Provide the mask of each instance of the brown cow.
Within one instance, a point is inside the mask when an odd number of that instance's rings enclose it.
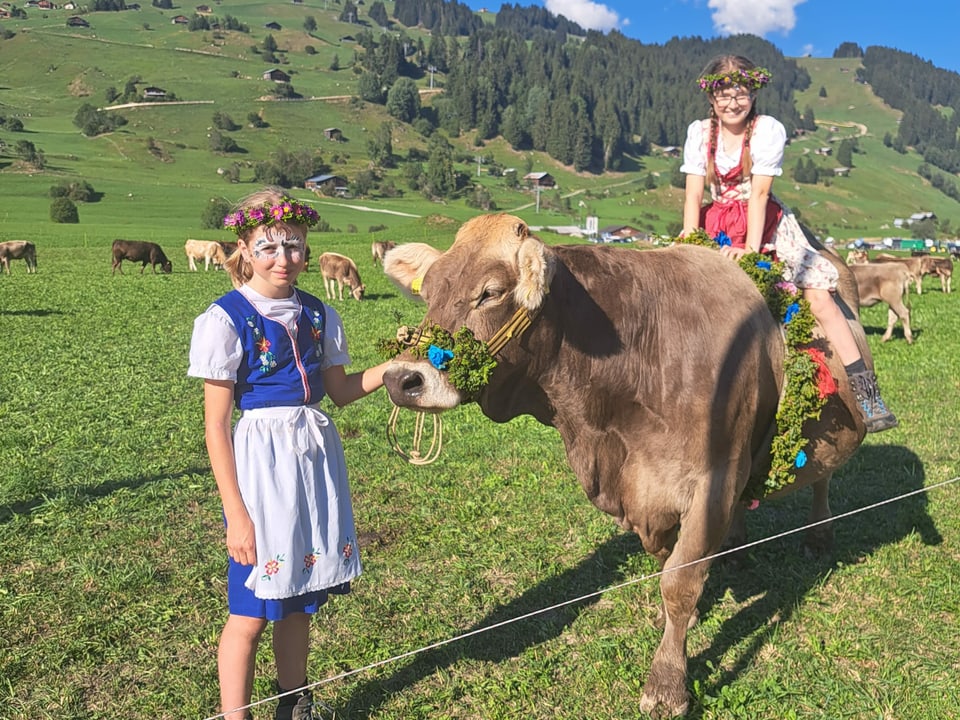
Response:
[[[934,258],[928,255],[924,255],[905,257],[892,255],[887,253],[881,253],[874,258],[871,262],[876,263],[898,263],[904,266],[907,270],[911,284],[915,286],[917,294],[922,294],[922,279],[925,275],[936,274],[934,267]]]
[[[361,281],[356,265],[349,257],[334,252],[324,252],[319,259],[319,266],[323,279],[327,299],[336,299],[335,286],[339,291],[339,299],[343,301],[343,286],[347,285],[350,290],[350,294],[357,300],[361,300],[365,289]]]
[[[184,247],[188,260],[190,271],[198,271],[195,262],[198,260],[204,260],[205,271],[209,270],[211,263],[217,268],[222,268],[226,261],[226,255],[222,246],[218,241],[212,241],[188,239]]]
[[[933,258],[933,267],[936,274],[939,278],[942,292],[947,293],[951,293],[951,287],[952,273],[954,264],[952,258],[948,256],[940,258]]]
[[[507,215],[485,215],[466,222],[445,254],[420,242],[396,247],[385,256],[385,272],[400,288],[425,300],[430,321],[453,333],[465,325],[480,339],[489,339],[518,315],[532,317],[532,325],[501,348],[489,382],[475,397],[484,415],[500,423],[526,413],[559,430],[569,462],[593,504],[636,533],[665,570],[660,580],[665,629],[638,706],[659,716],[684,714],[689,703],[686,687],[686,636],[702,592],[711,557],[742,519],[744,487],[767,477],[783,379],[785,350],[780,328],[754,284],[736,264],[710,248],[684,244],[638,252],[605,246],[548,246],[531,234],[521,219]],[[797,470],[797,482],[775,494],[814,484],[813,519],[828,519],[827,489],[831,474],[853,454],[866,432],[839,357],[818,337],[840,391],[829,396],[820,418],[805,425],[807,463]],[[383,377],[390,399],[399,406],[440,413],[468,401],[430,361],[405,352],[393,361]],[[855,285],[841,258],[829,256],[841,274],[841,293],[868,367],[873,362],[855,314]],[[829,543],[829,530],[807,537],[810,543]]]
[[[35,273],[37,268],[35,246],[32,242],[20,240],[21,241],[10,241],[0,242],[0,264],[7,275],[11,274],[10,267],[10,259],[24,259],[26,264],[27,273]]]
[[[910,312],[903,299],[908,295],[912,278],[907,267],[899,263],[881,262],[877,263],[857,264],[849,266],[856,278],[860,307],[869,307],[881,302],[888,303],[888,326],[881,340],[885,342],[891,338],[898,317],[901,321],[904,329],[904,336],[908,343],[912,343],[913,338],[910,326]]]
[[[238,249],[238,243],[235,241],[218,241],[222,248],[226,258],[231,257]]]
[[[867,251],[863,249],[853,249],[848,254],[846,258],[846,262],[848,265],[857,264],[866,264],[869,260],[869,256]]]
[[[112,275],[119,269],[121,276],[123,273],[121,265],[123,260],[142,263],[141,275],[149,263],[154,274],[156,273],[156,265],[160,265],[163,272],[168,274],[172,272],[172,264],[167,258],[158,244],[145,241],[133,241],[121,239],[115,239],[112,245]]]
[[[385,253],[397,245],[392,241],[374,241],[371,246],[371,250],[374,264],[382,264]]]

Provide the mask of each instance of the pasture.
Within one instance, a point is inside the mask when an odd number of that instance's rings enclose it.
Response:
[[[219,502],[203,443],[201,383],[185,376],[192,319],[230,286],[225,272],[188,272],[182,239],[156,237],[173,263],[173,274],[110,276],[109,228],[103,236],[38,241],[38,273],[27,276],[21,262],[0,283],[5,366],[0,378],[0,660],[0,717],[15,719],[207,718],[217,713],[216,644],[225,615],[224,550]],[[341,410],[328,406],[344,440],[365,569],[350,596],[333,599],[312,623],[311,682],[350,674],[315,688],[315,695],[344,719],[632,718],[660,633],[654,626],[658,581],[641,579],[657,569],[635,539],[590,505],[566,464],[558,434],[528,418],[494,425],[470,405],[445,416],[443,453],[435,465],[409,466],[389,450],[384,431],[391,406],[383,391]],[[960,589],[960,484],[950,484],[838,520],[832,557],[804,558],[798,534],[756,545],[713,567],[689,643],[692,718],[885,718],[928,720],[960,716]],[[936,279],[927,277],[923,296],[910,295],[915,343],[908,347],[899,328],[890,342],[880,344],[887,308],[863,310],[885,398],[900,420],[900,428],[870,437],[833,482],[831,502],[838,515],[957,478],[960,461],[960,338],[960,294],[943,295]],[[373,343],[421,317],[421,308],[402,298],[370,260],[370,234],[311,234],[314,263],[299,284],[323,298],[316,258],[327,249],[353,257],[367,289],[363,301],[332,302],[344,318],[355,368],[378,362]],[[809,497],[800,493],[749,513],[751,541],[803,526]],[[384,239],[450,244],[458,223],[436,217],[407,223]],[[272,695],[272,656],[264,641],[259,657],[254,699]],[[368,669],[369,665],[529,614],[525,619]],[[273,705],[254,708],[256,718],[272,717]]]

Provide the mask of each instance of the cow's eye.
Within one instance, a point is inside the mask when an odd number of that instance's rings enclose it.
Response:
[[[477,301],[477,307],[481,307],[485,304],[489,302],[495,301],[501,297],[502,291],[497,288],[488,287],[483,289]]]

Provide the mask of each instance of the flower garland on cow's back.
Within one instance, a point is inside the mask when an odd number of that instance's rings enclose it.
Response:
[[[739,265],[754,282],[774,317],[782,323],[787,351],[784,362],[784,388],[776,414],[777,432],[771,444],[771,468],[763,483],[753,482],[744,490],[742,499],[755,506],[756,501],[793,483],[796,478],[796,471],[807,463],[806,447],[809,441],[803,434],[803,426],[808,420],[818,419],[827,397],[837,391],[837,386],[827,366],[824,353],[811,346],[815,321],[809,305],[795,285],[783,280],[783,265],[757,253],[749,253],[740,258]],[[712,239],[701,228],[682,238],[673,238],[673,242],[700,245],[717,249],[731,243],[724,232]]]

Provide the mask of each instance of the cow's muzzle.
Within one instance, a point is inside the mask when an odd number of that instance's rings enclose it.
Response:
[[[460,394],[447,380],[444,374],[425,361],[413,362],[398,360],[383,373],[384,385],[391,400],[396,406],[431,412],[439,412],[457,407],[462,401]]]

